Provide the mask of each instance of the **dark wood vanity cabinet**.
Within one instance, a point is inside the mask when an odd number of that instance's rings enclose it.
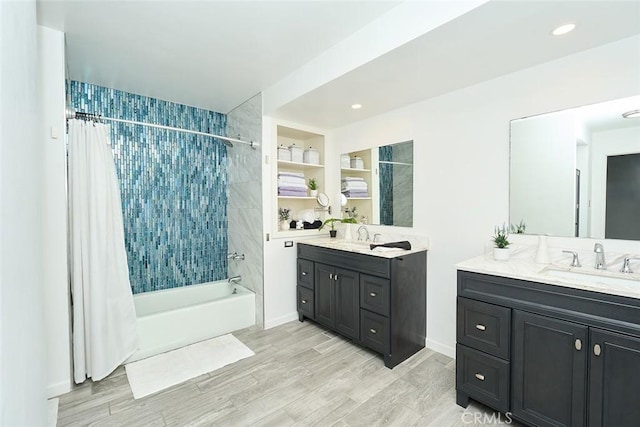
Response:
[[[456,387],[458,404],[466,407],[470,397],[503,412],[510,412],[512,417],[527,424],[537,426],[637,426],[640,419],[640,300],[564,287],[463,271],[458,271],[457,343],[457,364]]]
[[[392,368],[424,347],[426,332],[426,251],[403,255],[393,258],[387,258],[320,247],[302,243],[298,243],[297,304],[300,322],[307,318],[317,322],[383,355],[386,367]]]

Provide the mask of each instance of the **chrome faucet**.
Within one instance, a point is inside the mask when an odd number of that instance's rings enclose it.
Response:
[[[362,225],[358,228],[357,233],[358,237],[358,241],[362,240],[361,233],[361,232],[363,229],[366,234],[365,242],[370,240],[370,235],[368,230],[366,226]]]
[[[564,250],[561,252],[566,253],[568,253],[573,255],[573,257],[572,261],[570,265],[572,267],[581,267],[581,265],[578,257],[578,253],[573,251]]]
[[[596,243],[594,246],[594,251],[596,254],[595,269],[603,270],[606,269],[605,264],[605,258],[604,251],[603,247],[601,243]]]
[[[232,283],[236,283],[236,284],[240,282],[242,278],[241,275],[236,275],[238,276],[233,276],[228,279],[228,283],[230,284]]]
[[[623,264],[620,270],[621,273],[628,273],[630,274],[634,272],[630,269],[630,268],[629,264],[631,260],[640,260],[640,258],[636,257],[625,257],[623,263]]]

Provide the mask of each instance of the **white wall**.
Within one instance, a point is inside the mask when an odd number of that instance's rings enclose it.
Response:
[[[0,426],[46,426],[45,367],[46,350],[43,321],[42,261],[42,164],[41,145],[38,138],[37,83],[36,10],[34,1],[0,2],[0,219]]]
[[[526,118],[511,122],[510,214],[512,223],[519,223],[522,219],[527,226],[526,232],[536,234],[548,234],[558,236],[575,236],[575,202],[576,136],[574,124],[575,120],[573,111],[566,111]]]
[[[605,234],[606,200],[607,158],[609,156],[640,153],[640,126],[600,132],[594,132],[591,136],[591,168],[592,172],[591,177],[591,196],[592,204],[590,225],[591,224],[590,236],[594,238],[603,238]]]
[[[455,263],[483,253],[495,225],[508,221],[509,189],[509,120],[632,95],[639,94],[640,57],[636,54],[640,37],[634,37],[501,77],[335,130],[328,135],[327,165],[339,164],[339,152],[354,151],[370,146],[413,139],[415,160],[414,232],[429,235],[427,311],[428,346],[449,355],[454,356],[456,280]],[[294,277],[294,266],[289,263],[290,276]],[[337,174],[336,167],[330,173]]]
[[[44,163],[42,168],[44,192],[43,209],[43,250],[44,299],[46,303],[44,307],[45,329],[47,349],[47,393],[49,397],[59,395],[71,390],[71,377],[70,304],[67,251],[66,155],[65,132],[65,76],[64,33],[38,26],[38,48],[39,72],[38,87],[41,123],[39,138]]]

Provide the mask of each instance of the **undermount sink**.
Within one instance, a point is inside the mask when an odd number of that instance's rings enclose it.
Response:
[[[581,272],[564,270],[548,269],[545,273],[546,275],[562,279],[566,279],[578,281],[585,283],[623,286],[636,287],[640,292],[640,280],[632,278],[627,278],[596,274],[592,274],[585,272]]]

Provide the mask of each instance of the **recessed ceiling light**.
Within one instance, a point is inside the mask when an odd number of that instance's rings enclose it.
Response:
[[[640,109],[638,110],[634,110],[623,113],[622,116],[624,118],[640,118]]]
[[[558,36],[566,34],[574,30],[577,24],[573,23],[567,23],[555,28],[552,32],[553,36]]]
[[[354,104],[350,106],[352,107],[351,108],[355,110],[362,108],[362,104]]]

